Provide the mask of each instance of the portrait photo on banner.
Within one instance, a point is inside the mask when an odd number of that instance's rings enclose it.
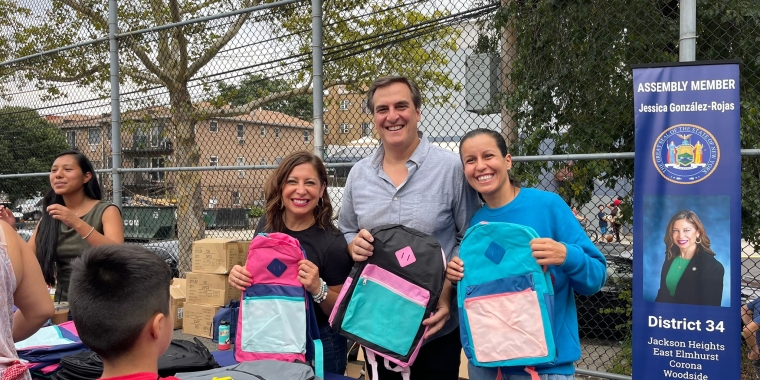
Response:
[[[643,196],[644,221],[643,226],[643,299],[648,302],[730,307],[731,302],[730,275],[730,240],[731,222],[728,196],[668,195]]]

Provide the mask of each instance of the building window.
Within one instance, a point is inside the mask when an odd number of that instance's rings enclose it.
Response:
[[[149,172],[144,172],[142,171],[134,173],[135,184],[146,184],[150,177]],[[133,168],[149,168],[149,162],[147,158],[142,158],[138,157],[133,159]]]
[[[362,137],[371,137],[372,135],[372,124],[368,122],[364,122],[363,124],[362,122]]]
[[[147,158],[134,158],[133,161],[133,168],[148,168],[148,162]]]
[[[349,129],[352,127],[348,124],[343,123],[343,124],[340,125],[340,130],[342,134],[346,134],[349,133]]]
[[[240,140],[244,139],[245,135],[244,134],[244,125],[242,124],[237,124],[237,138]]]
[[[241,204],[241,193],[238,191],[232,191],[231,193],[232,205],[235,206],[240,206]]]
[[[340,109],[341,111],[345,111],[349,109],[350,102],[348,101],[350,100],[341,100],[340,105]]]
[[[161,125],[153,125],[150,131],[150,141],[151,147],[158,147],[162,144],[163,126]]]
[[[133,149],[143,149],[147,148],[147,137],[144,131],[143,131],[139,129],[134,132],[133,137]]]
[[[371,110],[369,109],[367,99],[363,99],[361,105],[362,112],[365,114],[371,114]]]
[[[151,181],[154,182],[163,182],[164,178],[165,172],[161,171],[162,172],[151,172]],[[163,158],[152,158],[151,161],[151,167],[154,168],[161,168],[165,167],[164,160]]]
[[[101,140],[101,130],[97,128],[91,128],[89,129],[88,130],[88,141],[89,145],[96,145],[100,144]]]
[[[310,131],[303,131],[303,141],[305,142],[309,142],[310,140]]]
[[[209,162],[209,166],[218,166],[218,156],[210,156]]]
[[[275,128],[274,130],[275,134],[275,138],[279,139],[280,137],[280,128]]]
[[[217,133],[218,131],[218,121],[214,120],[211,120],[209,126],[209,132],[213,133]]]
[[[244,166],[245,164],[245,158],[243,157],[237,157],[236,161],[236,165],[239,166]],[[245,171],[243,170],[239,170],[238,173],[238,178],[245,178]]]
[[[323,127],[323,133],[324,135],[328,135],[329,133],[329,126],[326,124],[324,124]]]
[[[69,145],[72,149],[76,148],[76,131],[67,131],[66,134],[67,141]]]
[[[216,196],[215,196],[211,198],[210,197],[208,204],[208,208],[212,209],[215,208],[218,203],[218,200]]]
[[[266,127],[262,126],[260,128],[260,137],[265,137],[266,135]]]

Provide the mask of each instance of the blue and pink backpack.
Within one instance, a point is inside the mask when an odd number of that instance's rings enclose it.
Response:
[[[409,368],[413,363],[423,342],[422,338],[427,329],[421,322],[433,314],[443,287],[445,272],[445,257],[439,243],[429,235],[401,225],[383,225],[370,230],[373,237],[373,255],[365,261],[356,263],[343,286],[329,320],[333,329],[365,347],[367,358],[373,369],[373,379],[377,380],[377,355],[381,356],[387,369],[401,373],[406,380],[409,376]]]
[[[293,362],[313,363],[317,376],[323,377],[322,347],[319,337],[319,331],[311,297],[298,280],[298,261],[305,259],[305,253],[297,239],[282,233],[260,233],[250,243],[246,264],[246,269],[252,274],[252,284],[242,294],[236,334],[235,359],[239,362],[266,359]]]
[[[554,290],[551,274],[545,267],[540,266],[532,255],[529,241],[539,237],[533,228],[517,224],[496,222],[482,222],[468,228],[460,245],[460,256],[465,266],[465,275],[457,285],[457,299],[460,321],[460,336],[465,354],[474,366],[485,367],[523,366],[533,379],[539,379],[534,366],[551,365],[557,359],[553,330]]]

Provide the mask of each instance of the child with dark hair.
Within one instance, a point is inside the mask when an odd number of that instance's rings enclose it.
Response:
[[[72,263],[71,281],[69,287],[69,302],[74,322],[82,342],[100,356],[104,366],[102,379],[137,380],[157,380],[157,361],[170,344],[173,332],[173,321],[170,311],[169,286],[172,278],[170,269],[167,264],[151,251],[137,245],[104,245],[87,250]]]

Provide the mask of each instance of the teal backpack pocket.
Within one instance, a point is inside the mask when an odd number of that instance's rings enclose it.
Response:
[[[306,311],[303,298],[280,296],[274,297],[245,297],[241,305],[244,328],[241,332],[242,336],[242,349],[247,352],[270,353],[301,353],[306,351],[306,335],[297,333],[306,330]]]
[[[412,348],[415,336],[424,317],[426,308],[430,296],[427,290],[409,282],[398,276],[377,266],[371,264],[366,266],[356,285],[341,325],[344,331],[373,342],[381,347],[401,355],[406,355]]]

